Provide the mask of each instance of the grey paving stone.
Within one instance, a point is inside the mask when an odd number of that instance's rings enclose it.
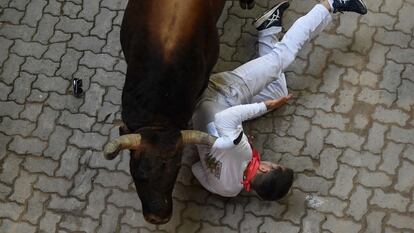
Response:
[[[352,40],[348,38],[344,37],[338,37],[337,34],[329,34],[325,32],[321,32],[317,38],[315,40],[315,45],[319,45],[327,49],[334,49],[336,48],[342,50],[343,50],[352,44]],[[321,61],[323,62],[326,61],[326,57],[322,57]],[[316,67],[320,67],[320,63],[314,66]],[[325,49],[325,54],[329,52]],[[317,48],[316,46],[315,49]]]
[[[103,155],[103,151],[93,151],[89,150],[82,156],[81,161],[81,163],[87,165],[88,167],[95,168],[105,168],[109,170],[114,171],[121,157],[121,154],[116,158],[113,160],[106,160]],[[129,169],[129,165],[128,163],[128,167]]]
[[[305,138],[305,134],[310,128],[310,122],[306,118],[298,116],[294,116],[292,120],[291,126],[288,131],[288,134],[302,140]]]
[[[75,216],[67,214],[68,215],[64,215],[62,220],[61,221],[58,225],[59,228],[63,228],[73,232],[74,231],[90,232],[94,232],[97,228],[99,224],[99,222],[87,217],[82,216],[84,217]]]
[[[41,192],[35,190],[30,198],[27,203],[27,208],[23,216],[23,219],[26,220],[35,225],[37,225],[40,218],[43,214],[44,213],[40,210],[43,210],[43,206],[48,199],[48,195],[45,194]]]
[[[95,122],[96,119],[88,116],[85,114],[80,113],[76,114],[73,114],[66,110],[63,110],[57,122],[62,125],[66,126],[72,129],[79,129],[86,132],[90,131],[92,126]]]
[[[66,196],[70,187],[71,187],[72,183],[72,182],[66,180],[61,178],[51,177],[46,176],[42,175],[39,175],[39,178],[35,184],[34,187],[44,192],[49,193],[58,193],[62,196]],[[60,200],[56,195],[54,199],[58,199],[52,204],[56,204],[56,207],[59,208],[59,204],[57,204],[58,200]],[[48,203],[51,205],[52,201],[51,203]]]
[[[413,222],[411,217],[394,213],[391,213],[390,219],[389,219],[387,223],[393,226],[401,229],[405,229],[410,230],[414,229],[414,222]]]
[[[382,225],[384,217],[385,217],[385,213],[377,211],[374,211],[367,215],[366,220],[367,218],[367,225],[366,232],[369,233],[373,233],[380,232],[382,229]]]
[[[119,41],[120,35],[120,30],[121,30],[119,26],[113,26],[112,24],[112,29],[107,35],[106,43],[102,50],[103,52],[108,53],[115,57],[119,57],[121,53],[122,50],[120,40]]]
[[[334,145],[335,147],[342,148],[349,147],[355,150],[360,150],[361,145],[364,143],[365,139],[362,137],[352,132],[343,132],[335,129],[331,129],[329,135],[327,136],[326,143]]]
[[[46,101],[46,104],[52,107],[53,109],[57,110],[61,110],[65,109],[70,111],[71,112],[78,112],[79,107],[82,105],[83,101],[82,99],[73,97],[72,95],[60,95],[56,93],[52,92],[49,96]]]
[[[368,117],[362,114],[356,114],[354,117],[353,123],[353,127],[355,127],[357,129],[363,129],[367,127],[369,122],[367,118]]]
[[[86,92],[85,97],[85,101],[81,108],[80,107],[80,111],[86,112],[88,115],[92,116],[96,116],[98,111],[101,107],[103,99],[104,93],[105,95],[105,90],[101,86],[94,83],[92,83],[88,91]]]
[[[86,36],[89,34],[89,30],[93,27],[93,24],[82,19],[72,19],[68,17],[64,16],[60,17],[60,21],[57,24],[55,28],[56,29],[64,31],[66,33],[78,33],[84,36]]]
[[[105,94],[104,99],[105,102],[109,102],[115,105],[121,105],[121,99],[122,93],[119,89],[112,87],[108,87],[107,89],[107,93]]]
[[[290,194],[288,197],[287,210],[283,215],[283,219],[286,219],[296,224],[300,224],[302,218],[305,214],[306,210],[305,199],[306,201],[306,194],[299,190],[294,189]],[[236,228],[238,227],[233,227]]]
[[[109,172],[105,170],[101,169],[100,168],[98,174],[95,179],[95,183],[101,184],[105,187],[115,187],[119,188],[123,190],[128,190],[128,185],[132,182],[132,178],[128,176],[121,172]]]
[[[293,137],[281,137],[274,135],[270,135],[268,140],[265,145],[266,146],[272,150],[276,152],[287,152],[293,154],[299,154],[299,152],[305,143],[302,141],[300,141]]]
[[[414,145],[407,145],[405,150],[403,154],[402,153],[402,157],[408,159],[413,162],[414,162]]]
[[[3,8],[3,11],[1,16],[0,17],[0,21],[5,22],[11,23],[16,25],[20,23],[20,21],[24,15],[24,12],[19,11],[13,8]]]
[[[8,59],[4,62],[2,69],[2,73],[1,74],[2,78],[2,82],[3,82],[9,85],[13,83],[13,82],[19,75],[20,66],[24,63],[25,59],[14,54],[10,54]]]
[[[45,232],[56,232],[56,227],[58,222],[61,220],[62,216],[49,211],[45,213],[45,214],[41,220],[39,226],[39,230]]]
[[[353,179],[356,175],[357,174],[357,170],[351,167],[344,165],[340,165],[336,177],[334,185],[330,190],[330,194],[331,194],[340,198],[344,200],[348,199],[348,197],[353,187]]]
[[[396,92],[397,88],[400,84],[401,83],[401,79],[400,79],[403,69],[404,71],[404,66],[400,64],[398,64],[392,61],[387,61],[385,68],[384,66],[383,75],[383,79],[380,83],[379,87],[387,90],[390,92]]]
[[[404,146],[402,145],[389,142],[382,153],[383,161],[379,167],[379,169],[388,173],[389,174],[395,174],[396,169],[400,163],[399,158],[401,153],[404,149]]]
[[[351,166],[359,167],[363,167],[367,168],[372,171],[375,171],[378,164],[380,163],[381,157],[377,155],[375,155],[369,152],[357,151],[355,151],[351,149],[346,149],[342,157],[341,155],[340,161],[345,163]]]
[[[339,114],[331,113],[326,113],[323,111],[317,110],[315,115],[312,119],[312,123],[315,124],[319,125],[323,128],[336,128],[340,130],[345,130],[346,125],[351,121],[347,118],[346,118]]]
[[[364,88],[360,93],[357,98],[357,100],[373,105],[378,103],[379,104],[384,104],[389,107],[396,99],[396,95],[387,91],[383,90],[373,90],[368,88]]]
[[[344,88],[340,90],[339,98],[339,102],[334,108],[335,112],[344,113],[348,113],[353,107],[354,103],[354,99],[357,92],[357,88],[353,87],[349,87],[345,86]]]
[[[92,190],[92,183],[94,179],[94,177],[97,173],[97,171],[85,168],[86,167],[81,167],[74,177],[74,181],[73,184],[74,184],[70,192],[70,195],[77,197],[83,200],[87,198],[86,197]]]
[[[414,102],[411,95],[411,90],[413,90],[414,86],[414,82],[409,81],[405,80],[402,80],[401,86],[399,86],[397,90],[398,96],[397,104],[399,107],[404,109],[408,111],[412,109],[412,107],[414,104]]]
[[[31,92],[31,93],[27,99],[27,101],[35,103],[41,103],[48,98],[49,94],[47,93],[41,92],[41,91],[36,89],[32,89]]]
[[[322,152],[319,158],[319,166],[316,170],[316,174],[320,175],[329,179],[334,178],[335,171],[338,169],[338,157],[341,155],[342,151],[334,148],[325,148]]]
[[[3,37],[0,37],[0,55],[1,53],[0,60],[0,64],[2,64],[7,58],[8,52],[10,48],[13,44],[14,43],[13,40],[9,40]],[[3,16],[0,16],[0,20],[1,18]]]
[[[40,59],[43,53],[47,50],[47,46],[41,44],[36,42],[26,42],[19,39],[17,40],[15,40],[15,42],[12,48],[11,47],[11,52],[18,54],[20,56],[32,56],[38,59]]]
[[[66,42],[70,40],[72,36],[71,35],[71,34],[63,32],[63,31],[55,29],[54,34],[52,38],[50,40],[51,43]]]
[[[80,12],[79,17],[83,18],[89,21],[94,21],[95,16],[99,13],[99,3],[98,1],[92,2],[94,1],[83,1],[82,11]]]
[[[78,170],[78,163],[79,159],[81,156],[81,152],[79,149],[69,146],[66,150],[62,155],[60,159],[60,163],[61,165],[57,171],[56,172],[56,176],[62,176],[70,180],[71,180],[73,176]]]
[[[224,226],[215,226],[208,223],[203,223],[200,232],[201,233],[215,232],[220,233],[227,233],[227,232],[231,233],[235,233],[236,231],[233,230],[228,227]]]
[[[364,146],[364,148],[374,153],[380,153],[382,149],[384,146],[384,139],[385,133],[388,129],[388,127],[383,125],[376,122],[375,121],[370,129],[369,128],[368,140]]]
[[[393,45],[398,46],[403,48],[407,48],[408,47],[411,40],[410,36],[399,31],[389,31],[381,28],[380,27],[374,37],[376,41],[384,45]]]
[[[327,112],[331,111],[331,109],[335,101],[334,99],[328,97],[327,95],[323,94],[308,94],[298,99],[297,103],[302,105],[308,108],[314,109],[317,108],[327,111]]]
[[[366,86],[368,86],[372,88],[376,88],[378,82],[380,78],[380,76],[376,74],[369,71],[363,71],[360,76],[360,84]]]
[[[350,199],[350,203],[349,207],[346,212],[348,214],[358,221],[360,221],[365,214],[368,210],[368,200],[371,195],[372,195],[372,191],[364,188],[361,186],[357,186],[355,192],[351,195]]]
[[[11,185],[13,185],[15,180],[19,174],[19,167],[24,158],[17,157],[19,156],[13,154],[9,154],[4,160],[2,164],[2,168],[0,170],[0,180],[4,183]]]
[[[365,65],[364,58],[361,56],[354,53],[348,52],[342,52],[338,50],[333,50],[332,56],[331,57],[329,61],[342,66],[347,67],[359,69],[361,69],[366,66]]]
[[[125,79],[125,75],[119,72],[109,72],[102,69],[96,69],[96,74],[92,77],[92,81],[93,81],[103,86],[110,87],[115,87],[120,90],[123,88]]]
[[[20,135],[25,137],[30,135],[34,128],[36,127],[35,124],[29,121],[23,120],[14,120],[8,117],[4,117],[0,123],[0,131],[3,132],[7,135]]]
[[[321,214],[315,211],[309,210],[305,218],[303,218],[303,223],[302,227],[304,232],[320,232],[320,225],[323,220],[324,220],[324,216]]]
[[[36,82],[33,83],[33,87],[45,92],[49,92],[53,91],[61,94],[65,94],[67,89],[70,85],[69,81],[66,80],[58,76],[50,77],[40,74],[37,79]]]
[[[42,105],[37,103],[26,103],[24,109],[20,114],[20,118],[26,119],[33,122],[36,122],[38,117],[40,114],[42,110]]]
[[[0,226],[0,231],[3,232],[18,232],[31,233],[35,233],[37,228],[25,222],[13,222],[7,219],[4,219],[2,224]]]
[[[85,37],[78,34],[74,34],[72,38],[68,43],[68,47],[71,47],[77,50],[82,51],[90,50],[94,52],[95,53],[100,53],[105,44],[105,41],[98,38],[99,37],[93,36],[89,36]],[[119,36],[117,39],[119,40]]]
[[[324,224],[323,222],[322,228],[325,229],[329,230],[332,232],[339,233],[354,232],[358,232],[361,230],[362,226],[359,224],[357,224],[349,220],[345,220],[336,218],[332,216],[328,216],[327,219],[327,220]]]
[[[69,48],[66,51],[66,52],[62,58],[62,64],[59,69],[56,73],[57,75],[61,76],[66,79],[70,80],[72,79],[72,75],[76,72],[78,66],[79,60],[82,56],[82,53],[73,49]]]
[[[401,192],[410,193],[410,191],[414,186],[414,175],[413,171],[414,167],[413,164],[405,161],[403,161],[401,166],[398,171],[398,173],[397,182],[395,186],[395,190],[397,190]]]
[[[22,104],[26,102],[26,99],[29,95],[31,90],[31,86],[34,81],[35,81],[36,77],[36,76],[25,73],[21,73],[19,77],[15,80],[14,85],[13,91],[9,95],[8,99],[16,101],[18,103]]]
[[[28,171],[32,173],[38,173],[40,172],[50,176],[53,176],[54,172],[58,166],[60,164],[59,163],[50,159],[45,158],[41,157],[26,157],[25,162],[22,164],[24,168]]]
[[[220,220],[225,214],[223,209],[219,209],[215,207],[212,206],[200,205],[192,203],[187,203],[187,208],[183,211],[182,216],[185,218],[187,218],[197,222],[200,221],[208,222],[215,225],[219,225]],[[203,208],[202,212],[198,211],[198,208]],[[226,229],[230,230],[230,227]],[[215,232],[217,231],[212,231]]]
[[[76,18],[78,14],[82,9],[82,7],[81,6],[69,1],[64,3],[62,10],[64,15],[68,16],[70,18]]]
[[[48,3],[48,4],[44,9],[44,13],[49,13],[56,16],[59,16],[61,11],[61,5],[62,3],[56,0],[49,0]]]
[[[400,30],[404,32],[409,34],[412,33],[413,28],[411,24],[405,20],[403,19],[411,19],[412,17],[412,11],[414,8],[413,4],[409,4],[409,0],[407,3],[406,1],[400,10],[399,9],[398,16],[399,16],[398,19],[399,19],[396,25],[395,24],[395,29]],[[398,0],[396,5],[399,3]]]
[[[80,61],[79,64],[84,65],[90,68],[102,68],[106,70],[111,71],[116,63],[117,63],[117,58],[111,56],[107,54],[99,53],[93,53],[89,51],[85,51],[83,56]]]
[[[100,186],[96,185],[93,185],[92,191],[88,196],[88,203],[86,207],[85,208],[84,213],[94,219],[99,219],[100,214],[102,213],[105,208],[106,204],[106,198],[110,192],[110,190],[109,189],[105,189]],[[132,223],[131,226],[133,226]],[[128,213],[128,208],[127,211]]]
[[[307,206],[320,212],[324,213],[333,214],[339,217],[343,217],[344,215],[344,211],[348,204],[346,202],[334,197],[322,197],[312,196],[312,200],[313,200],[317,199],[319,203],[315,203],[311,202],[311,199],[308,198],[311,196],[307,196]]]
[[[410,201],[408,198],[404,197],[398,193],[386,193],[380,189],[375,189],[374,192],[373,198],[369,200],[371,205],[376,205],[382,208],[387,208],[400,212],[404,213],[405,212]]]
[[[44,14],[40,20],[39,23],[38,29],[36,33],[33,38],[34,41],[38,41],[44,44],[47,44],[49,40],[53,35],[54,34],[53,30],[59,19],[58,17],[55,17],[49,14]]]
[[[110,103],[106,102],[104,102],[102,107],[98,109],[97,120],[99,122],[103,122],[112,123],[115,118],[115,114],[120,111],[120,106],[118,105],[114,105]]]
[[[121,10],[125,9],[127,2],[126,0],[113,0],[115,1],[109,0],[103,0],[101,3],[101,7],[106,7],[112,10]]]
[[[372,46],[374,33],[376,32],[376,28],[370,27],[363,24],[361,24],[359,28],[355,33],[354,38],[353,36],[354,42],[351,47],[352,50],[360,53],[365,54],[369,51]]]
[[[52,43],[54,44],[50,44],[48,50],[44,53],[43,57],[51,60],[57,62],[59,62],[62,56],[65,54],[66,50],[66,44],[64,43]]]
[[[58,160],[63,152],[66,148],[66,143],[68,139],[72,133],[71,130],[69,130],[65,128],[57,125],[53,133],[51,134],[48,146],[46,150],[43,152],[44,156],[50,157],[55,160]]]
[[[302,172],[306,170],[314,170],[314,166],[312,161],[311,158],[303,156],[293,156],[287,153],[283,155],[281,160],[279,161],[281,165],[283,165],[292,169],[296,172]]]
[[[339,81],[341,76],[345,73],[345,69],[344,68],[340,68],[334,65],[330,65],[325,71],[323,74],[323,82],[319,89],[320,92],[325,93],[331,94],[335,92],[339,87]]]
[[[104,143],[106,143],[107,139],[108,138],[97,133],[90,132],[86,133],[82,133],[84,132],[78,130],[74,130],[72,135],[69,139],[70,143],[77,146],[77,147],[85,149],[89,149],[102,150],[103,148]]]
[[[26,7],[26,12],[25,16],[21,22],[30,26],[35,27],[37,26],[37,22],[41,19],[42,15],[43,8],[47,5],[47,1],[43,0],[33,0],[29,2],[29,3]]]
[[[53,132],[55,125],[55,123],[60,113],[48,107],[44,107],[42,113],[39,117],[38,121],[38,125],[34,132],[31,134],[38,137],[44,140],[47,140],[52,132]]]
[[[80,201],[75,198],[69,197],[62,198],[55,194],[51,194],[51,200],[48,205],[48,208],[57,211],[73,213],[80,213],[81,210],[85,207],[86,203]]]
[[[34,28],[32,28],[26,25],[17,25],[7,24],[3,24],[1,29],[0,31],[0,35],[5,37],[9,39],[21,39],[25,41],[30,41],[32,36],[34,35],[36,29]]]
[[[46,143],[42,141],[37,138],[31,137],[24,138],[20,136],[15,136],[10,144],[8,149],[17,153],[17,154],[21,154],[26,155],[24,154],[40,155],[42,152],[46,147]]]
[[[410,116],[399,109],[386,109],[382,106],[378,106],[375,111],[373,115],[373,118],[379,121],[386,123],[395,123],[401,126],[405,126],[407,121],[408,120]]]
[[[389,58],[397,62],[398,63],[410,63],[414,54],[414,49],[408,48],[410,49],[402,49],[398,47],[392,46],[390,51],[387,55],[387,58]]]
[[[12,188],[2,183],[0,183],[0,201],[6,202],[7,201],[7,197],[9,196],[12,191]]]
[[[324,145],[324,138],[327,136],[328,132],[327,130],[324,130],[317,126],[312,126],[310,131],[307,133],[306,138],[306,145],[304,149],[303,150],[303,154],[308,154],[313,158],[319,158],[319,155],[323,149]]]
[[[375,72],[381,72],[385,64],[385,57],[386,53],[390,50],[390,48],[380,44],[376,43],[374,43],[372,48],[370,52],[369,53],[369,61],[367,65],[367,68]]]
[[[367,17],[362,17],[361,20],[362,23],[366,23],[368,26],[373,27],[380,27],[380,26],[384,27],[389,30],[392,30],[393,26],[396,22],[396,18],[394,18],[384,13],[371,13],[367,15],[365,16]]]
[[[106,39],[107,38],[107,34],[112,30],[112,22],[116,15],[116,12],[111,11],[105,8],[100,8],[100,13],[96,16],[95,20],[100,23],[96,23],[94,28],[92,29],[90,33],[91,35],[95,35],[102,39]]]
[[[0,83],[0,100],[5,101],[7,100],[9,94],[12,90],[13,87],[11,86],[9,86],[3,83]]]
[[[340,20],[340,24],[338,28],[335,30],[339,33],[349,37],[352,37],[355,31],[357,30],[358,26],[358,18],[350,14],[346,14],[339,18]]]
[[[43,74],[49,76],[53,76],[59,65],[56,63],[46,59],[36,59],[31,57],[27,57],[25,62],[22,67],[22,70],[29,72],[27,73],[36,74]]]
[[[118,229],[117,228],[118,219],[121,214],[121,210],[112,205],[108,205],[105,211],[102,215],[102,224],[98,227],[97,232],[102,233],[109,233],[114,232]]]
[[[17,118],[20,112],[23,111],[24,106],[11,101],[1,101],[0,104],[0,116],[9,116],[15,118]]]
[[[19,177],[15,180],[12,195],[8,199],[17,202],[21,204],[24,204],[26,200],[30,197],[32,190],[32,186],[35,181],[36,181],[37,178],[38,177],[22,170],[21,169]]]
[[[300,230],[300,228],[296,226],[289,222],[285,221],[275,221],[275,220],[271,218],[265,217],[264,219],[264,223],[263,225],[259,227],[259,231],[262,232],[266,232],[285,233],[298,233]]]
[[[359,172],[357,180],[358,182],[359,183],[367,187],[386,187],[392,184],[392,180],[386,173],[382,172],[370,172],[364,169],[360,169]]]
[[[314,176],[310,176],[303,174],[298,174],[294,183],[293,182],[293,187],[296,187],[303,191],[308,192],[316,192],[322,195],[327,195],[329,190],[332,185],[332,181],[329,181],[321,177]]]

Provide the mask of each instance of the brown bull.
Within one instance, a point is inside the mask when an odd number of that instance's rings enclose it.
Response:
[[[126,127],[119,128],[122,136],[107,144],[105,148],[105,155],[107,159],[113,159],[121,149],[127,149],[131,150],[130,171],[143,207],[143,215],[148,222],[155,224],[162,224],[169,221],[172,211],[172,193],[174,185],[181,164],[182,146],[187,143],[196,143],[211,144],[215,139],[199,132],[183,131],[192,115],[197,100],[207,85],[210,73],[218,57],[219,45],[218,34],[216,24],[224,6],[225,0],[130,0],[126,9],[121,30],[121,44],[128,66],[122,98],[122,117]],[[253,0],[240,0],[241,6],[249,8],[253,7]]]

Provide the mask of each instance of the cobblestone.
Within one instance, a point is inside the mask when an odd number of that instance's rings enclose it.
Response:
[[[277,202],[265,202],[243,191],[239,197],[229,199],[210,194],[201,187],[191,173],[190,167],[198,158],[193,148],[185,148],[183,166],[173,192],[174,211],[171,221],[163,226],[156,226],[145,222],[140,201],[129,173],[129,152],[125,151],[114,161],[104,160],[101,149],[108,139],[116,137],[118,129],[113,123],[121,120],[121,97],[127,65],[123,57],[119,38],[122,19],[128,0],[71,1],[51,0],[0,0],[0,101],[0,146],[0,176],[0,232],[54,232],[61,233],[84,232],[163,233],[236,232],[355,233],[360,232],[413,233],[412,214],[414,210],[413,179],[414,121],[412,117],[414,80],[413,0],[380,1],[365,0],[369,11],[367,15],[359,16],[352,13],[336,14],[328,28],[303,48],[295,62],[287,70],[286,77],[289,88],[296,96],[288,105],[260,119],[247,123],[246,129],[254,131],[255,142],[264,159],[287,165],[295,170],[294,188],[285,198]],[[231,70],[255,56],[255,42],[257,33],[251,22],[277,2],[258,0],[252,11],[242,10],[237,2],[227,1],[218,24],[220,39],[220,55],[214,72]],[[291,0],[291,6],[283,17],[284,29],[288,29],[295,19],[307,12],[317,1]],[[82,79],[85,95],[75,99],[71,94],[71,81],[74,77]]]

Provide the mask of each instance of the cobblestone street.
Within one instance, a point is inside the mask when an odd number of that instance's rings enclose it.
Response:
[[[102,155],[103,146],[111,138],[118,136],[121,96],[126,67],[119,41],[120,26],[127,0],[0,0],[0,233],[32,233],[36,232],[59,233],[79,232],[92,233],[136,233],[160,232],[169,233],[256,233],[414,233],[414,0],[365,0],[369,10],[367,15],[347,14],[336,14],[331,25],[303,49],[286,73],[289,90],[296,95],[287,105],[246,125],[246,132],[254,136],[254,143],[264,158],[292,168],[296,172],[292,190],[283,200],[276,202],[265,202],[246,192],[235,198],[223,198],[205,191],[191,173],[191,165],[199,159],[193,146],[186,147],[180,172],[173,195],[175,211],[169,224],[157,226],[144,222],[141,206],[129,170],[129,157],[127,151],[112,161],[105,160]],[[218,24],[220,35],[220,58],[213,72],[230,70],[255,57],[257,31],[252,25],[253,20],[275,4],[277,0],[258,0],[254,9],[247,11],[240,8],[238,1],[228,1]],[[298,18],[306,13],[317,2],[312,0],[291,0],[291,6],[284,16],[285,31]],[[82,78],[85,93],[82,99],[72,96],[71,82],[72,78]]]

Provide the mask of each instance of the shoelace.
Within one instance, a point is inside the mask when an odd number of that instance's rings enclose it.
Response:
[[[268,19],[268,24],[267,22],[266,28],[275,21],[280,19],[279,10],[278,8],[276,11],[276,14],[272,14],[272,17]]]

